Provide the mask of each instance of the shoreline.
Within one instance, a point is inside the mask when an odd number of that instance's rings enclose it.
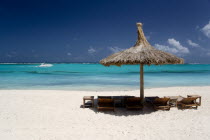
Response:
[[[132,91],[130,92],[140,91],[139,89],[129,90],[79,90],[63,89],[0,89],[0,91],[23,91],[21,90],[26,91],[62,91],[77,92],[127,92]],[[205,87],[203,88],[207,87],[207,88],[209,87],[210,89],[210,84],[209,86],[203,85],[205,86],[179,86],[163,87],[158,87],[144,88],[144,90],[153,89],[161,89],[176,88],[186,88],[186,87],[190,88],[190,87],[194,88],[198,87],[197,88],[201,87],[199,88]]]

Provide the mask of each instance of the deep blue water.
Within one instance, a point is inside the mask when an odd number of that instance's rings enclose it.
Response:
[[[120,67],[114,66],[108,67],[98,64],[55,64],[51,67],[37,67],[41,64],[0,64],[0,89],[47,89],[70,90],[132,90],[139,89],[139,65],[127,65]],[[145,66],[144,68],[145,88],[160,87],[187,86],[210,86],[210,64],[186,64],[184,65],[177,65]]]

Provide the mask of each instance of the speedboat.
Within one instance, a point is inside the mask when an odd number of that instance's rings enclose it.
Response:
[[[52,67],[54,65],[50,64],[40,63],[42,64],[37,67]]]

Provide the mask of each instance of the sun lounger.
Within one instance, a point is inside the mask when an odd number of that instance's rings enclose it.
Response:
[[[143,109],[144,105],[143,107],[142,100],[142,98],[138,97],[133,97],[129,98],[126,98],[126,103],[125,101],[126,107],[126,109],[129,110],[136,110]]]
[[[199,97],[187,97],[189,98],[184,98],[181,100],[177,102],[177,106],[182,109],[190,109],[195,108],[196,110],[199,105],[196,101],[196,99]]]
[[[99,96],[98,101],[98,106],[97,107],[98,111],[114,111],[114,100],[109,98],[102,98],[104,97],[100,98]]]
[[[99,98],[102,99],[112,99],[112,97],[110,96],[98,96],[98,100]]]
[[[156,110],[170,110],[170,107],[169,102],[170,98],[155,98],[152,102],[153,108]]]
[[[150,97],[145,97],[145,101],[150,104],[152,104],[152,103],[156,98],[160,98],[157,96],[148,96]]]

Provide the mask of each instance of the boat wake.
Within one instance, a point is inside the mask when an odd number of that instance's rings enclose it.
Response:
[[[35,67],[52,67],[54,65],[50,64],[41,63],[41,65]]]

